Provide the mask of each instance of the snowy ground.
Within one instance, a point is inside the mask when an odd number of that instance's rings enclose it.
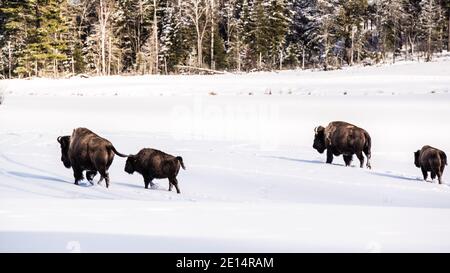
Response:
[[[279,73],[258,73],[245,75],[112,77],[63,80],[25,80],[1,81],[7,95],[0,109],[0,251],[68,252],[72,251],[141,252],[277,252],[332,251],[343,252],[450,251],[450,169],[444,173],[444,185],[422,182],[420,170],[413,165],[413,152],[425,144],[436,146],[450,154],[450,61],[443,59],[432,63],[401,63],[393,66],[356,68],[330,72],[290,71]],[[141,176],[126,174],[123,170],[125,159],[116,157],[110,169],[111,187],[82,185],[73,185],[72,172],[62,166],[57,138],[80,126],[87,127],[112,141],[121,153],[135,153],[142,147],[153,147],[184,158],[187,169],[179,174],[181,196],[167,190],[169,182],[160,179],[158,189],[145,190]],[[346,120],[367,129],[372,137],[373,169],[344,168],[342,158],[336,158],[333,165],[324,164],[325,157],[312,149],[313,128],[333,120]]]

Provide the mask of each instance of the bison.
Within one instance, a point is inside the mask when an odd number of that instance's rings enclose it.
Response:
[[[355,153],[360,161],[360,167],[363,168],[364,160],[363,151],[367,158],[367,168],[371,168],[370,160],[371,158],[371,138],[367,131],[349,123],[340,121],[333,121],[325,127],[319,126],[315,128],[315,134],[313,146],[320,154],[327,150],[327,156],[326,163],[332,164],[333,159],[333,155],[338,156],[343,154],[344,161],[346,166],[349,166]]]
[[[158,179],[169,178],[169,191],[171,191],[174,185],[179,195],[180,192],[177,179],[176,177],[181,166],[184,170],[185,168],[182,157],[178,156],[176,157],[155,149],[148,148],[144,148],[135,155],[128,155],[124,171],[132,175],[135,171],[139,173],[143,176],[146,190],[150,184],[152,188],[155,185],[151,182],[154,178]]]
[[[121,157],[127,157],[127,155],[122,154],[117,151],[111,142],[99,136],[88,129],[84,128],[78,128],[73,130],[72,136],[61,136],[57,138],[61,149],[61,160],[66,168],[72,168],[74,173],[75,183],[77,186],[79,181],[83,180],[83,171],[86,171],[86,177],[89,182],[93,184],[92,180],[99,171],[101,177],[98,182],[99,184],[105,179],[107,189],[109,186],[109,175],[108,170],[113,161],[114,155],[115,154]]]
[[[442,151],[427,145],[421,148],[421,150],[417,150],[414,154],[415,159],[414,163],[416,167],[421,168],[425,182],[428,176],[428,172],[431,172],[431,177],[434,181],[437,175],[439,184],[441,184],[441,179],[444,169],[447,164],[447,159],[446,154]]]

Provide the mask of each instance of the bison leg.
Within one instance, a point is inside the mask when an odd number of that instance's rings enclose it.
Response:
[[[153,179],[148,179],[150,180],[144,180],[145,186],[146,189],[148,189],[149,184],[151,188],[153,188],[155,184],[153,183],[152,182]]]
[[[83,175],[83,171],[75,168],[73,168],[74,177],[75,181],[74,184],[76,185],[80,184],[78,182],[84,179]]]
[[[110,183],[109,173],[110,172],[106,171],[105,174],[106,188],[109,188],[109,181]]]
[[[331,164],[333,160],[333,154],[331,150],[332,149],[327,149],[327,157],[326,162],[327,164]]]
[[[353,158],[353,155],[351,154],[349,155],[343,155],[344,160],[345,164],[345,166],[350,166],[350,164]]]
[[[366,167],[369,169],[371,169],[371,162],[370,164],[371,155],[370,154],[366,154],[367,160]]]
[[[356,154],[356,155],[360,162],[360,168],[363,168],[364,162],[364,157],[362,153],[363,152],[360,152]]]
[[[371,164],[370,162],[371,158],[371,154],[370,150],[366,148],[365,150],[364,148],[364,152],[367,158],[366,168],[367,167],[369,169],[371,169]]]
[[[421,169],[422,171],[423,177],[426,182],[428,175],[428,174],[426,170],[422,167]]]
[[[92,186],[93,184],[93,178],[97,175],[97,171],[87,171],[86,173],[86,177],[88,181],[89,181]]]
[[[442,173],[438,172],[440,173],[437,173],[438,180],[439,184],[442,184],[442,179],[441,181]]]
[[[435,171],[431,171],[431,178],[433,181],[436,177],[436,172]]]
[[[169,191],[171,191],[171,187],[172,189],[171,185],[175,186],[177,193],[179,194],[181,193],[178,186],[178,182],[176,178],[169,178]]]
[[[144,178],[145,188],[148,189],[149,184],[151,188],[153,188],[155,184],[153,182],[152,184],[153,178],[151,177],[146,175],[145,177],[144,175]]]
[[[101,170],[98,170],[101,176],[100,180],[98,181],[98,185],[99,183],[100,185],[104,178],[106,182],[106,186],[107,188],[109,187],[109,183],[110,179],[109,180],[109,175],[108,171],[104,169],[99,169]]]

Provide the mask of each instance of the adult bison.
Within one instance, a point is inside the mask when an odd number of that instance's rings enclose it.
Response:
[[[78,128],[73,130],[72,136],[61,136],[57,138],[61,148],[61,160],[66,168],[72,167],[76,185],[78,185],[78,181],[83,180],[83,171],[86,171],[86,179],[93,185],[92,181],[95,175],[99,172],[101,176],[99,184],[105,179],[107,189],[109,186],[109,175],[108,170],[113,160],[115,154],[121,157],[126,157],[128,156],[117,152],[111,142],[99,136],[88,129],[84,128]]]
[[[367,158],[367,168],[371,168],[370,160],[371,158],[371,138],[367,131],[349,123],[340,121],[333,121],[325,127],[319,126],[315,128],[315,134],[313,146],[320,154],[327,150],[327,158],[326,163],[332,163],[333,159],[333,155],[338,156],[343,154],[344,161],[346,166],[349,166],[355,153],[360,161],[360,167],[363,168],[364,160],[363,151]]]
[[[425,182],[428,176],[428,172],[431,172],[431,177],[434,181],[437,175],[439,184],[441,184],[441,179],[444,169],[447,164],[447,159],[446,154],[442,151],[433,147],[427,145],[423,146],[421,150],[418,150],[414,153],[415,159],[414,163],[416,167],[421,168]]]
[[[143,175],[145,186],[147,189],[150,183],[151,187],[155,186],[152,182],[153,179],[158,179],[169,178],[169,191],[171,191],[174,185],[179,195],[180,191],[176,177],[178,174],[180,166],[185,169],[182,157],[178,156],[176,157],[155,149],[145,148],[138,152],[138,154],[128,156],[124,171],[132,175],[135,171]]]

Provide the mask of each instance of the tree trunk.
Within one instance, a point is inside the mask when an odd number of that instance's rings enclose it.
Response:
[[[450,7],[448,10],[448,18],[449,16],[448,21],[448,38],[447,51],[449,51],[450,53]]]
[[[110,35],[109,39],[108,50],[108,70],[107,72],[108,76],[110,75],[111,71],[111,66],[112,50],[112,39]]]
[[[329,43],[328,38],[328,30],[326,27],[325,32],[325,69],[328,69],[328,54],[329,46],[328,41]]]
[[[8,75],[11,80],[11,74],[12,74],[11,72],[12,60],[11,43],[12,42],[8,41]]]
[[[211,50],[210,57],[211,63],[210,61],[210,66],[212,70],[215,70],[214,52],[214,1],[216,0],[211,0]]]
[[[396,55],[397,41],[397,28],[395,23],[394,22],[393,29],[394,27],[393,43],[393,63],[395,64],[396,59]]]
[[[258,68],[261,69],[262,67],[262,54],[260,51],[259,55]]]
[[[120,62],[121,56],[119,52],[119,56],[117,58],[117,75],[120,75]]]
[[[109,3],[105,2],[110,0],[100,0],[99,18],[100,30],[100,37],[101,51],[100,55],[101,61],[101,75],[105,75],[107,67],[106,66],[106,43],[107,29],[107,25],[109,18],[111,10],[111,6],[108,6],[112,3],[107,4]]]
[[[431,61],[431,45],[432,27],[432,18],[429,18],[428,34],[427,41],[427,55],[426,59],[427,61]],[[429,7],[430,11],[432,10],[433,2],[433,0],[429,0]]]
[[[159,72],[159,64],[158,53],[159,49],[158,42],[158,35],[157,16],[157,5],[156,0],[153,0],[154,10],[154,31],[155,55],[155,74],[158,74]]]
[[[53,78],[57,78],[57,62],[56,57],[53,61]]]
[[[412,37],[411,39],[411,35],[410,34],[408,38],[409,40],[411,51],[411,59],[415,58],[414,57],[414,43]]]
[[[279,69],[282,70],[283,55],[283,52],[281,48],[280,50],[280,54],[279,65]]]
[[[55,47],[54,51],[55,57],[54,55],[53,66],[53,77],[56,78],[57,78],[57,60],[56,58],[57,50]],[[57,34],[55,32],[54,36],[55,42],[57,38]]]
[[[352,25],[351,36],[351,49],[350,56],[351,54],[350,59],[350,65],[353,65],[354,63],[354,28]]]
[[[240,46],[240,42],[238,39],[237,46],[237,66],[239,73],[241,70],[241,61]]]
[[[305,48],[303,45],[302,50],[302,70],[306,69],[305,68]]]
[[[106,51],[105,46],[106,48],[105,41],[106,38],[105,31],[102,27],[101,40],[101,74],[104,75],[105,75],[106,71],[106,60],[105,55]]]
[[[198,37],[197,42],[197,60],[198,64],[196,64],[200,67],[204,66],[202,64],[202,58],[203,60],[202,53],[202,41],[200,37]]]
[[[71,58],[71,63],[72,75],[75,75],[74,60],[73,55]]]
[[[405,57],[405,61],[408,61],[409,57],[409,55],[408,44],[409,44],[407,40],[405,44],[406,50]]]
[[[166,76],[168,73],[167,64],[167,60],[165,56],[164,59],[164,69]]]
[[[140,56],[141,43],[140,39],[141,33],[142,13],[143,13],[142,8],[142,2],[139,2],[139,18],[137,21],[136,33],[136,37],[135,41],[136,43],[135,47],[136,63],[135,73],[139,73],[141,69],[141,60],[137,58]]]

